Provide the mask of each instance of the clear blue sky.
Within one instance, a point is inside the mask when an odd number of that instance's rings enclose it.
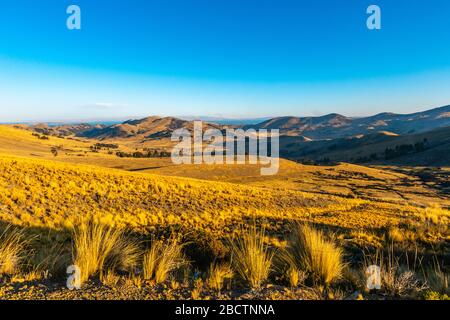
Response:
[[[0,122],[10,121],[125,118],[151,115],[193,115],[239,117],[251,117],[289,115],[320,115],[333,112],[356,116],[388,111],[405,113],[450,104],[450,0],[146,0],[4,0],[0,6]],[[369,31],[366,27],[366,8],[371,4],[378,4],[382,10],[382,31]],[[80,5],[82,12],[82,30],[72,32],[66,28],[66,8],[71,4]]]

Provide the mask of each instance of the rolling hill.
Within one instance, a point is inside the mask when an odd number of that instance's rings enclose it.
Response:
[[[305,142],[297,137],[282,137],[280,154],[287,158],[305,161],[309,160],[314,161],[320,161],[325,159],[329,162],[349,162],[383,164],[412,165],[411,166],[450,166],[450,126],[416,134],[399,135],[388,132],[381,132],[353,137],[330,140]]]
[[[129,120],[122,123],[107,126],[99,124],[93,125],[86,124],[72,125],[65,125],[51,126],[44,124],[33,125],[30,129],[39,133],[63,137],[72,135],[78,137],[88,138],[100,140],[115,139],[130,139],[138,141],[142,141],[156,139],[170,138],[173,131],[183,128],[189,130],[193,130],[193,122],[172,117],[163,117],[152,116],[141,119],[133,120]],[[222,126],[215,124],[204,122],[204,130],[211,128],[221,129]]]
[[[279,129],[281,135],[292,136],[302,136],[308,140],[327,140],[372,134],[380,131],[389,132],[399,135],[421,133],[450,125],[450,105],[417,113],[405,114],[383,113],[368,117],[358,118],[350,118],[336,113],[318,117],[280,117],[267,120],[257,124],[237,126],[246,129]],[[74,125],[50,126],[43,124],[30,127],[34,130],[43,133],[65,136],[72,134],[81,137],[94,138],[103,140],[111,138],[125,138],[153,139],[169,137],[174,130],[182,128],[192,130],[192,121],[171,117],[162,117],[152,116],[143,119],[129,120],[119,124],[109,125],[90,125],[86,124]],[[205,129],[211,128],[224,129],[226,126],[208,122],[204,122]]]
[[[424,132],[446,126],[450,126],[450,106],[442,107],[411,114],[405,114],[383,113],[368,117],[358,118],[351,118],[336,114],[331,114],[319,117],[286,117],[274,118],[253,126],[246,126],[246,128],[252,127],[256,129],[280,129],[281,135],[294,136],[302,135],[313,140],[318,140],[335,139],[375,133],[379,131],[385,131],[400,135]]]
[[[51,137],[47,139],[39,139],[31,131],[11,126],[0,126],[0,155],[16,156],[82,165],[92,165],[103,168],[117,169],[137,173],[200,179],[208,181],[223,182],[273,189],[301,191],[313,194],[371,199],[381,199],[385,201],[404,202],[424,206],[437,200],[443,205],[450,207],[450,203],[446,197],[439,194],[443,189],[435,185],[429,186],[418,177],[406,171],[402,173],[393,172],[391,167],[380,169],[344,163],[329,166],[325,165],[317,166],[300,164],[292,161],[281,159],[279,173],[274,176],[260,176],[260,165],[174,165],[170,158],[122,158],[110,153],[107,149],[101,150],[91,149],[97,140]],[[117,150],[127,150],[126,146],[119,143]],[[52,148],[58,148],[57,157],[51,152]],[[444,176],[449,172],[444,171],[438,174]],[[437,179],[428,179],[431,183]]]
[[[450,159],[447,155],[449,149],[450,105],[425,111],[406,115],[385,113],[363,118],[350,118],[337,114],[331,114],[319,117],[285,117],[273,118],[254,125],[233,126],[233,128],[274,129],[280,129],[280,157],[298,161],[316,161],[391,164],[400,164],[427,166],[450,166]],[[182,128],[192,131],[194,122],[171,117],[162,117],[153,116],[142,119],[129,120],[119,124],[107,125],[90,125],[86,124],[51,126],[43,124],[27,127],[31,130],[43,134],[61,137],[72,137],[121,144],[129,150],[155,148],[167,152],[173,144],[170,140],[171,134],[176,130]],[[213,123],[203,122],[204,130],[213,128],[223,130],[228,126]],[[389,155],[387,149],[394,149]]]

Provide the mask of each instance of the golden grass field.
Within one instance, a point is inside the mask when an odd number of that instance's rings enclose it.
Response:
[[[450,234],[450,198],[435,185],[410,174],[408,168],[366,167],[342,163],[335,166],[306,166],[282,159],[279,174],[267,177],[259,176],[259,167],[248,165],[173,165],[168,158],[138,159],[120,158],[105,151],[92,152],[89,147],[96,142],[84,139],[51,137],[47,140],[37,139],[30,131],[10,126],[0,126],[0,236],[0,264],[0,298],[98,298],[103,299],[128,298],[151,299],[190,298],[230,298],[236,295],[235,286],[259,289],[239,295],[243,298],[296,299],[345,298],[358,291],[367,297],[378,298],[373,293],[365,292],[360,273],[368,259],[382,256],[392,261],[385,270],[384,282],[390,296],[443,298],[448,291],[448,269]],[[77,292],[64,289],[63,269],[74,261],[86,261],[87,257],[96,261],[97,268],[85,275],[86,289]],[[56,287],[48,285],[32,294],[21,286],[53,280]],[[30,252],[32,259],[6,254],[14,245]],[[95,243],[105,254],[103,261],[89,245],[82,250],[82,243]],[[121,263],[135,267],[120,268],[108,263],[112,256]],[[2,261],[5,266],[8,257],[17,264],[2,273]],[[28,242],[11,238],[13,228],[19,238],[30,238]],[[114,257],[115,250],[127,253],[126,257]],[[54,256],[51,264],[41,256]],[[407,267],[414,277],[400,271]],[[191,278],[196,269],[203,276]],[[131,147],[120,144],[121,150],[128,151]],[[51,153],[52,147],[58,150],[57,157]],[[317,256],[317,250],[328,253]]]

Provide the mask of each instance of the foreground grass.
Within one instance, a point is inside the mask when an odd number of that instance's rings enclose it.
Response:
[[[105,262],[117,241],[122,234],[118,231],[113,231],[113,229],[99,225],[87,224],[89,225],[82,225],[76,228],[74,234],[74,257],[73,264],[79,267],[81,271],[81,276],[80,281],[83,283],[88,280],[90,276],[102,271],[105,266]]]
[[[264,229],[258,230],[255,224],[249,230],[241,232],[241,236],[233,241],[230,242],[231,250],[231,258],[234,269],[244,281],[248,283],[252,288],[257,289],[267,280],[272,267],[273,253],[270,252],[268,246],[264,241],[265,231]]]
[[[324,233],[304,224],[294,224],[291,228],[291,234],[287,248],[281,251],[279,261],[280,266],[279,269],[283,270],[287,273],[287,277],[293,286],[297,285],[301,279],[306,276],[301,274],[300,270],[303,270],[310,275],[313,281],[320,284],[329,285],[333,282],[341,278],[345,265],[343,261],[343,250],[330,240],[327,239]]]
[[[12,275],[20,271],[26,257],[26,247],[30,244],[30,239],[27,239],[22,231],[16,228],[9,226],[2,231],[0,231],[0,276],[5,274]]]
[[[293,229],[291,241],[291,247],[298,262],[306,270],[312,273],[314,278],[320,282],[328,285],[342,276],[342,272],[345,266],[343,260],[343,250],[335,245],[332,241],[326,239],[325,235],[321,232],[314,229],[306,225],[298,225]]]
[[[232,279],[234,275],[234,272],[230,264],[226,263],[219,264],[217,263],[211,263],[210,267],[208,271],[207,279],[207,283],[208,287],[219,292],[223,289],[226,281]]]
[[[151,246],[144,255],[143,262],[143,276],[145,280],[152,280],[158,284],[167,281],[173,273],[182,267],[188,265],[188,262],[183,252],[183,246],[178,238],[172,235],[166,242],[159,240],[153,240]]]
[[[444,299],[448,294],[448,272],[437,265],[429,269],[424,265],[401,264],[401,258],[389,250],[366,257],[366,263],[356,264],[350,272],[343,256],[344,251],[331,241],[327,234],[308,225],[296,225],[292,232],[292,237],[285,247],[281,249],[268,244],[264,229],[253,225],[238,238],[229,239],[224,245],[229,247],[229,253],[221,263],[213,256],[208,269],[201,269],[197,261],[188,262],[185,243],[180,237],[153,239],[148,248],[124,235],[123,231],[100,223],[89,221],[76,226],[73,236],[74,263],[81,269],[82,287],[79,293],[69,293],[65,286],[65,277],[57,275],[49,263],[48,277],[41,277],[29,271],[36,270],[36,266],[21,263],[7,264],[8,272],[0,275],[0,296],[13,298],[24,297],[27,288],[17,291],[21,283],[27,283],[30,287],[29,298],[77,298],[79,294],[90,294],[92,298],[118,298],[117,292],[124,293],[122,298],[183,299],[230,299],[238,294],[241,299],[347,299],[366,297],[374,300],[383,297],[425,299]],[[15,254],[0,256],[5,261],[4,257],[24,257],[30,252],[38,252],[49,248],[36,247],[32,240],[32,234],[8,227],[8,235],[1,238],[0,248],[10,248],[12,244],[22,244],[14,250],[1,251]],[[382,289],[375,292],[369,292],[365,286],[364,273],[368,264],[381,265]],[[43,290],[41,285],[43,280],[61,285]],[[34,288],[37,284],[42,295],[37,295]],[[279,268],[280,261],[284,263],[284,267]],[[198,244],[193,245],[199,251]]]

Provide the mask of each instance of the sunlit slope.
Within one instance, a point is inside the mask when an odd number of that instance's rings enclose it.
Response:
[[[167,177],[146,174],[122,172],[118,170],[104,169],[92,166],[73,165],[50,161],[3,156],[0,159],[0,220],[20,225],[58,228],[71,226],[79,217],[93,215],[106,222],[127,226],[137,230],[151,230],[155,227],[181,226],[191,231],[220,235],[231,232],[247,218],[264,218],[267,222],[267,229],[271,231],[285,231],[286,224],[293,219],[308,220],[331,226],[343,227],[347,230],[375,229],[404,223],[409,220],[418,221],[425,215],[426,210],[404,205],[305,193],[289,190],[280,190],[245,186],[234,184]]]
[[[96,140],[75,140],[68,138],[49,137],[49,140],[42,140],[32,135],[31,131],[9,126],[0,125],[0,154],[24,156],[39,159],[50,159],[55,161],[104,167],[136,172],[169,176],[186,177],[214,181],[228,182],[275,189],[301,191],[321,195],[332,195],[398,202],[415,205],[427,206],[431,203],[437,203],[443,206],[450,206],[449,197],[438,189],[426,186],[418,177],[389,170],[383,170],[348,164],[343,163],[335,166],[312,166],[302,165],[291,161],[280,159],[280,168],[278,174],[271,176],[260,176],[260,166],[254,165],[174,165],[170,158],[120,158],[103,150],[99,152],[92,152],[89,147],[95,144]],[[50,152],[52,147],[58,147],[59,151],[56,157]],[[121,150],[125,147],[119,144]]]
[[[74,163],[79,164],[88,164],[111,168],[127,170],[141,170],[160,166],[162,161],[166,166],[167,161],[158,158],[149,159],[120,158],[113,154],[109,154],[105,151],[99,152],[94,152],[89,148],[100,141],[85,139],[68,137],[62,138],[51,136],[44,140],[33,136],[33,132],[17,126],[11,125],[0,125],[0,154],[22,156],[40,159],[49,159],[57,161]],[[120,150],[127,151],[134,150],[121,145]],[[57,148],[58,152],[57,157],[51,152],[52,148]]]
[[[33,136],[33,132],[10,125],[0,125],[0,153],[5,153],[24,156],[46,158],[53,157],[51,150],[54,147],[63,147],[65,150],[58,155],[61,157],[66,157],[77,153],[82,154],[86,151],[88,151],[91,144],[87,142],[69,139],[64,139],[48,136],[48,140],[39,139],[35,136]]]
[[[278,174],[271,176],[261,176],[260,171],[260,166],[246,165],[162,165],[144,170],[141,172],[154,173],[169,176],[189,177],[208,180],[229,182],[261,187],[272,188],[282,190],[294,190],[323,195],[333,195],[349,197],[355,197],[427,206],[431,203],[439,203],[443,206],[450,206],[450,198],[436,189],[426,186],[418,177],[397,172],[344,163],[333,166],[323,166],[303,165],[288,160],[280,159],[280,166]]]

